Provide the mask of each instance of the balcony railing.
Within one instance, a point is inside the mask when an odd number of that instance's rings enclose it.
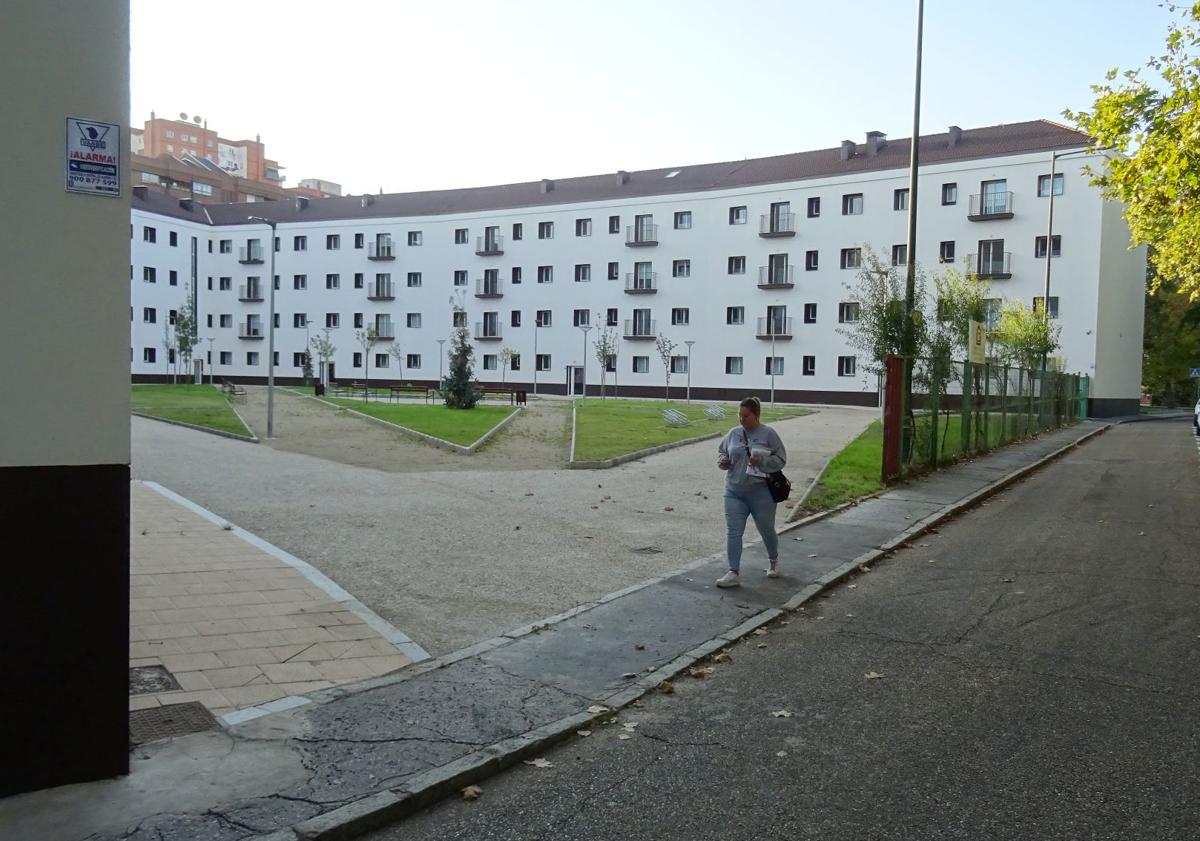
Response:
[[[772,266],[759,266],[759,280],[758,285],[760,289],[789,289],[794,287],[794,279],[795,265]]]
[[[244,339],[263,339],[265,334],[265,329],[262,324],[239,323],[239,338]]]
[[[488,322],[475,322],[475,339],[485,341],[498,341],[502,339],[500,327],[498,323],[489,324]]]
[[[639,223],[631,226],[627,226],[627,234],[626,245],[631,247],[654,246],[658,244],[657,235],[658,225],[650,223]]]
[[[757,339],[789,340],[793,337],[792,324],[792,318],[759,317],[757,321]]]
[[[244,302],[260,302],[264,300],[262,287],[258,284],[248,284],[239,286],[239,291],[238,300]]]
[[[625,319],[624,324],[624,338],[631,340],[652,340],[657,337],[656,326],[656,321],[652,319],[648,320]]]
[[[475,297],[482,299],[498,299],[504,297],[499,280],[485,279],[476,279],[476,288]]]
[[[485,236],[476,237],[476,246],[475,253],[480,256],[493,256],[502,255],[504,251],[503,236],[497,235]]]
[[[1011,252],[1004,252],[1000,254],[985,255],[975,254],[969,254],[967,258],[968,265],[972,268],[980,279],[1011,279]]]
[[[775,212],[768,214],[763,214],[760,218],[760,230],[759,235],[764,238],[785,237],[795,236],[795,214],[790,212]]]
[[[368,243],[368,259],[378,261],[394,259],[393,243],[390,240]]]
[[[383,301],[394,300],[395,296],[394,289],[394,285],[391,281],[384,283],[376,283],[368,286],[367,293],[368,299],[374,301]]]
[[[262,245],[251,245],[239,248],[239,263],[246,264],[260,264],[264,261]]]
[[[626,273],[625,282],[625,292],[629,294],[654,294],[658,291],[657,286],[657,272],[652,272],[639,274],[630,272]]]
[[[376,338],[380,341],[390,341],[395,339],[395,327],[393,321],[378,321],[373,325]]]
[[[1013,192],[996,192],[994,193],[974,194],[970,196],[968,215],[968,221],[981,221],[1013,218]]]

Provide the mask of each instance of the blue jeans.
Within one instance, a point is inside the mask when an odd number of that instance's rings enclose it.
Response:
[[[763,540],[769,559],[774,560],[778,558],[778,538],[775,528],[775,515],[777,506],[764,482],[757,482],[747,490],[738,490],[726,485],[724,492],[724,504],[726,524],[726,547],[729,570],[738,571],[740,567],[743,539],[747,518],[752,516],[757,529]]]

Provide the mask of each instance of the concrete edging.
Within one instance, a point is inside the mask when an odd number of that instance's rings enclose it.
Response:
[[[260,439],[251,431],[249,426],[237,411],[230,406],[239,420],[247,430],[249,436],[244,436],[181,421],[149,414],[131,409],[131,415],[142,418],[161,422],[234,440],[250,443],[260,443]]]
[[[606,469],[680,447],[720,437],[726,433],[716,432],[677,441],[670,442],[603,460],[595,461],[574,461],[574,416],[573,418],[571,457],[568,467],[572,469]]]

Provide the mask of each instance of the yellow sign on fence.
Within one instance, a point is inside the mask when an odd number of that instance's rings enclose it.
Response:
[[[968,358],[971,363],[978,364],[984,364],[986,361],[986,336],[985,327],[982,322],[974,321],[969,322],[969,339]]]

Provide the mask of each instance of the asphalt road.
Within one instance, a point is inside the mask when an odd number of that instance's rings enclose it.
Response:
[[[655,695],[609,724],[544,754],[553,767],[519,766],[486,782],[479,801],[451,800],[369,837],[373,841],[425,839],[775,839],[1156,839],[1193,839],[1200,836],[1200,729],[1200,460],[1189,423],[1175,422],[1120,426],[834,591],[799,615],[732,649],[732,659],[703,679],[679,678],[673,695]]]

